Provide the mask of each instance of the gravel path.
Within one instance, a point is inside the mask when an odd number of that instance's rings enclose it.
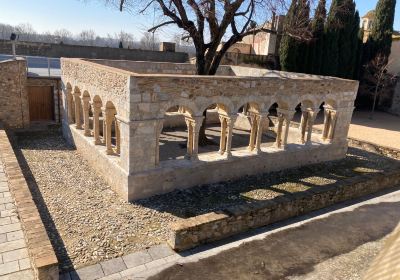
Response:
[[[356,149],[350,149],[347,158],[340,161],[244,178],[239,180],[203,186],[175,192],[131,203],[122,201],[76,151],[67,145],[57,130],[52,132],[18,134],[16,151],[29,183],[33,194],[54,246],[63,271],[88,265],[143,249],[167,240],[168,226],[170,222],[224,208],[231,205],[236,205],[253,201],[270,199],[274,197],[338,182],[343,179],[371,172],[379,172],[393,167],[393,160]]]

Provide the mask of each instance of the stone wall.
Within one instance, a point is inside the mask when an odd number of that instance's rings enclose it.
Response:
[[[217,213],[214,212],[187,219],[171,224],[169,244],[174,250],[181,251],[192,248],[201,244],[223,239],[230,236],[255,228],[263,226],[292,217],[300,215],[347,200],[356,198],[398,185],[400,181],[399,163],[397,169],[383,173],[366,175],[343,180],[339,183],[317,189],[312,189],[302,192],[293,194],[289,197],[285,196],[279,196],[271,200],[255,202],[249,204],[231,207]]]
[[[44,225],[29,188],[15,155],[8,137],[1,123],[0,124],[0,161],[4,164],[4,168],[6,173],[10,189],[16,205],[19,218],[21,222],[32,266],[34,270],[36,279],[42,280],[55,279],[59,279],[58,270],[58,261]]]
[[[16,51],[17,55],[35,56],[53,57],[57,58],[62,57],[74,57],[98,59],[122,59],[140,61],[144,61],[175,62],[180,63],[188,61],[188,53],[172,52],[167,52],[131,49],[125,49],[105,47],[99,47],[85,46],[61,44],[54,44],[34,42],[23,42],[19,41],[16,46]],[[12,54],[11,41],[5,40],[0,40],[0,53],[5,54]]]
[[[26,86],[27,79],[26,68],[26,61],[22,59],[11,60],[0,62],[0,119],[4,124],[6,126],[16,128],[25,127],[29,125],[29,111],[28,96]]]
[[[391,109],[390,107],[389,112],[400,116],[400,79],[398,79],[394,92],[394,94],[392,100]]]

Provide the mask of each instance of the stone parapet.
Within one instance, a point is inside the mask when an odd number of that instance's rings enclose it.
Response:
[[[377,192],[381,190],[388,189],[396,185],[400,184],[400,176],[399,163],[391,171],[375,174],[366,175],[343,180],[339,183],[328,186],[316,188],[286,196],[279,196],[270,200],[256,202],[238,206],[233,206],[216,213],[210,213],[190,218],[174,223],[170,225],[170,238],[168,241],[169,245],[176,251],[181,251],[189,249],[205,243],[223,239],[227,237],[276,222],[281,220],[300,215],[332,205],[341,202]]]
[[[0,123],[0,159],[4,165],[4,169],[8,180],[10,190],[15,201],[19,218],[20,218],[32,266],[34,269],[36,279],[58,279],[58,262],[54,250],[50,241],[43,223],[28,186],[13,150],[6,132]]]

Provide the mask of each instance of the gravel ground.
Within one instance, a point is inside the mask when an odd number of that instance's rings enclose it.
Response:
[[[250,177],[224,183],[212,184],[181,191],[175,191],[168,194],[130,203],[122,201],[76,151],[67,145],[58,131],[41,133],[40,132],[19,134],[17,141],[16,151],[29,183],[33,194],[54,246],[63,271],[88,265],[143,249],[167,241],[167,229],[170,222],[220,209],[227,206],[259,200],[263,200],[315,187],[321,187],[351,177],[370,172],[379,172],[393,167],[393,160],[356,149],[350,149],[346,159],[334,162]]]

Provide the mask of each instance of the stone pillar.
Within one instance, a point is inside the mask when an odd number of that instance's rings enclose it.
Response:
[[[254,114],[253,113],[250,117],[251,121],[250,120],[251,125],[250,136],[248,149],[250,150],[248,151],[253,151],[255,147],[256,136],[257,132],[258,122],[258,116]]]
[[[257,127],[256,146],[256,152],[257,154],[261,153],[262,134],[263,133],[264,121],[267,121],[269,127],[269,121],[267,115],[268,114],[261,114],[257,116],[258,121],[257,122]]]
[[[92,103],[93,111],[93,128],[94,144],[97,145],[101,144],[100,137],[100,133],[99,135],[100,129],[100,123],[99,118],[101,110],[101,104],[99,104],[94,102]]]
[[[229,159],[232,155],[231,150],[232,142],[233,126],[235,121],[237,117],[236,115],[232,115],[226,118],[227,128],[226,147],[226,157]]]
[[[87,136],[91,136],[90,130],[89,119],[89,102],[90,98],[89,96],[85,96],[82,98],[83,102],[83,111],[84,129],[84,135]]]
[[[286,149],[288,138],[290,126],[290,123],[293,117],[295,112],[293,111],[278,109],[283,116],[285,125],[285,129],[283,134],[283,138],[281,143],[281,147],[284,149]]]
[[[319,109],[315,109],[313,110],[309,110],[308,113],[307,131],[307,136],[306,145],[311,145],[312,141],[311,142],[312,133],[314,122],[319,111]]]
[[[223,155],[226,149],[226,136],[227,124],[226,119],[225,117],[220,115],[219,117],[221,125],[220,145],[219,154]]]
[[[335,128],[337,119],[337,112],[335,110],[331,110],[330,117],[330,122],[328,134],[328,141],[331,142],[333,141],[334,133]]]
[[[72,93],[68,92],[67,94],[67,98],[68,114],[68,123],[70,124],[74,123],[73,116],[73,111],[75,110],[73,102],[73,97]]]
[[[305,137],[307,125],[308,124],[309,112],[308,110],[303,110],[302,113],[301,121],[300,126],[301,138],[300,140],[304,145],[305,141]]]
[[[324,126],[322,134],[322,139],[324,142],[327,138],[330,125],[330,109],[324,107]]]
[[[192,122],[193,138],[193,147],[191,160],[198,160],[198,152],[199,134],[200,130],[204,117],[202,116],[198,117],[194,117]]]
[[[120,123],[119,119],[115,117],[114,116],[115,122],[115,126],[116,142],[115,153],[118,154],[120,154],[121,146],[121,138],[120,127]]]
[[[193,151],[193,132],[192,119],[189,117],[185,117],[185,121],[187,126],[188,131],[187,144],[187,151],[185,157],[185,159],[191,159]]]
[[[112,124],[114,120],[115,112],[113,109],[106,109],[105,116],[105,124],[106,130],[105,136],[106,150],[106,154],[110,155],[113,154],[112,144],[111,139],[112,141],[111,135],[112,137]]]
[[[79,92],[74,94],[75,112],[75,118],[76,128],[78,129],[82,129],[81,118],[80,114],[81,100]]]
[[[282,142],[282,130],[283,126],[284,118],[283,114],[282,114],[278,112],[278,125],[276,135],[276,140],[275,144],[277,148],[281,148]]]

